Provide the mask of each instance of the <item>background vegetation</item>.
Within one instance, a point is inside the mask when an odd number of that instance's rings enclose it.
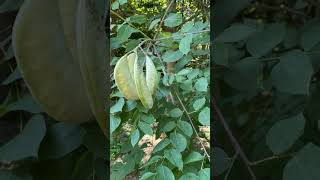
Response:
[[[214,133],[213,135],[216,145],[214,157],[218,158],[214,164],[217,168],[217,179],[248,179],[271,180],[311,180],[320,179],[320,167],[318,163],[320,159],[319,134],[319,94],[320,90],[319,77],[320,23],[319,18],[320,6],[319,1],[309,0],[275,0],[269,1],[261,0],[257,1],[243,0],[225,0],[214,3],[214,19],[213,30],[215,39],[213,43],[214,52],[214,86],[213,93],[216,100],[213,105],[217,105],[222,112],[222,117],[214,116],[216,120],[213,124]],[[226,132],[226,123],[230,128]]]

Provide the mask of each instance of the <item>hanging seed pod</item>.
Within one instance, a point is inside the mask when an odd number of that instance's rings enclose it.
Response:
[[[135,52],[131,53],[127,56],[129,70],[132,78],[133,80],[134,74],[134,65],[135,61],[138,57],[138,54]]]
[[[95,0],[80,0],[78,9],[77,13],[76,30],[76,36],[78,47],[78,58],[80,69],[84,82],[85,88],[87,93],[91,108],[100,126],[105,134],[107,134],[106,130],[107,126],[106,102],[107,94],[107,61],[106,57],[109,56],[108,53],[105,38],[108,36],[105,34],[104,23],[102,18],[103,14],[100,14],[99,8]]]
[[[127,54],[120,58],[117,63],[114,69],[114,76],[115,82],[120,92],[124,95],[126,99],[131,100],[135,100],[139,99],[139,97],[137,93],[133,75],[133,65],[138,56],[133,53],[129,55],[127,55]]]
[[[158,79],[159,81],[157,71],[153,62],[152,61],[149,56],[146,56],[146,79],[147,85],[149,89],[151,92],[151,94],[153,94],[155,93],[158,86]]]
[[[127,54],[120,58],[116,65],[114,69],[114,76],[116,84],[118,88],[124,95],[126,99],[132,100],[136,100],[140,99],[144,107],[148,109],[151,109],[153,105],[153,100],[152,96],[155,92],[158,86],[158,76],[157,71],[150,57],[146,56],[146,76],[144,75],[143,68],[139,61],[138,56],[136,48],[133,53]]]
[[[147,84],[146,78],[145,78],[143,70],[143,66],[141,66],[139,60],[138,62],[138,58],[136,58],[134,65],[134,80],[139,98],[141,101],[141,102],[146,109],[151,109],[153,105],[153,101],[152,94]]]
[[[71,0],[67,1],[59,0],[26,0],[18,13],[13,29],[13,47],[18,66],[27,85],[32,94],[46,112],[57,120],[73,122],[79,123],[94,119],[94,116],[90,108],[88,97],[83,81],[78,61],[74,58],[76,44],[74,36],[74,29],[76,11],[76,7],[78,0]]]

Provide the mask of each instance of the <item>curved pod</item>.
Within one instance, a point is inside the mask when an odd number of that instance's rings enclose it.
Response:
[[[94,119],[93,113],[90,108],[86,90],[83,81],[78,62],[73,55],[75,40],[72,34],[74,27],[65,25],[74,24],[72,14],[75,15],[76,6],[78,0],[71,0],[73,3],[67,1],[49,0],[26,0],[18,13],[13,29],[13,47],[17,61],[18,66],[27,85],[32,94],[47,113],[58,120],[73,122],[79,123]],[[66,15],[64,10],[60,11],[59,7],[64,7],[69,10],[74,12]]]
[[[151,109],[153,105],[153,100],[151,91],[150,91],[146,81],[146,79],[144,75],[143,68],[140,64],[138,60],[138,58],[136,58],[134,65],[134,80],[139,98],[141,101],[141,102],[146,109]]]
[[[136,88],[136,87],[133,75],[134,73],[133,67],[135,62],[137,58],[137,55],[133,56],[131,54],[129,55],[125,54],[127,55],[125,55],[119,59],[114,69],[114,76],[115,82],[120,92],[124,95],[126,99],[131,100],[138,100],[139,98]],[[129,56],[130,58],[127,57]]]
[[[105,33],[104,23],[102,17],[103,15],[98,13],[100,12],[98,8],[96,0],[80,0],[77,14],[76,31],[76,36],[78,47],[78,58],[80,66],[81,73],[84,81],[86,91],[88,95],[90,106],[96,118],[104,133],[107,134],[106,130],[107,126],[106,101],[107,99],[107,62],[108,52],[106,44],[106,40],[107,36]]]
[[[146,55],[146,79],[147,85],[149,89],[151,92],[151,94],[153,94],[155,93],[158,86],[158,76],[157,71],[154,64],[148,55],[147,57]]]

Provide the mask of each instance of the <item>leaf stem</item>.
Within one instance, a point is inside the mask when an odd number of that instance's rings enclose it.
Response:
[[[124,21],[130,26],[136,29],[144,36],[149,39],[153,39],[151,38],[143,32],[140,30],[135,26],[131,23],[127,21],[127,20],[117,13],[111,10],[110,11],[110,12],[118,17]]]
[[[166,37],[155,39],[152,41],[157,41],[165,39],[170,39],[171,38],[183,36],[193,34],[198,34],[206,32],[209,32],[211,30],[206,30],[208,29],[200,31],[199,31],[187,33],[183,33],[176,35]]]
[[[260,160],[252,162],[250,162],[251,167],[252,166],[255,166],[265,162],[268,161],[278,159],[287,158],[292,156],[292,154],[285,154],[287,155],[277,156],[273,156]]]

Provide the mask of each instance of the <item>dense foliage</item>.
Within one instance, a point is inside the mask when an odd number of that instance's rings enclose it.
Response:
[[[209,54],[209,5],[204,1],[137,1],[115,0],[111,6],[111,39],[112,61],[110,65],[114,66],[122,56],[137,47],[139,58],[144,59],[146,54],[151,58],[157,69],[160,79],[158,88],[155,94],[153,107],[149,110],[145,109],[139,100],[134,101],[126,99],[113,82],[111,96],[112,106],[110,110],[111,122],[110,126],[111,140],[111,179],[115,180],[124,178],[153,179],[209,179],[210,175],[209,156],[210,99],[209,86],[210,79]],[[208,11],[202,11],[205,5]]]
[[[225,0],[216,2],[214,6],[214,48],[214,88],[213,93],[216,98],[216,102],[224,117],[215,116],[217,121],[226,122],[231,129],[234,139],[241,145],[236,147],[227,134],[220,122],[214,124],[214,135],[216,144],[215,153],[218,179],[240,179],[282,180],[311,180],[320,179],[320,169],[319,162],[320,158],[319,119],[319,94],[320,90],[319,77],[320,23],[319,19],[320,5],[318,1],[308,0],[277,0],[267,1],[261,0],[252,2],[248,0]]]

